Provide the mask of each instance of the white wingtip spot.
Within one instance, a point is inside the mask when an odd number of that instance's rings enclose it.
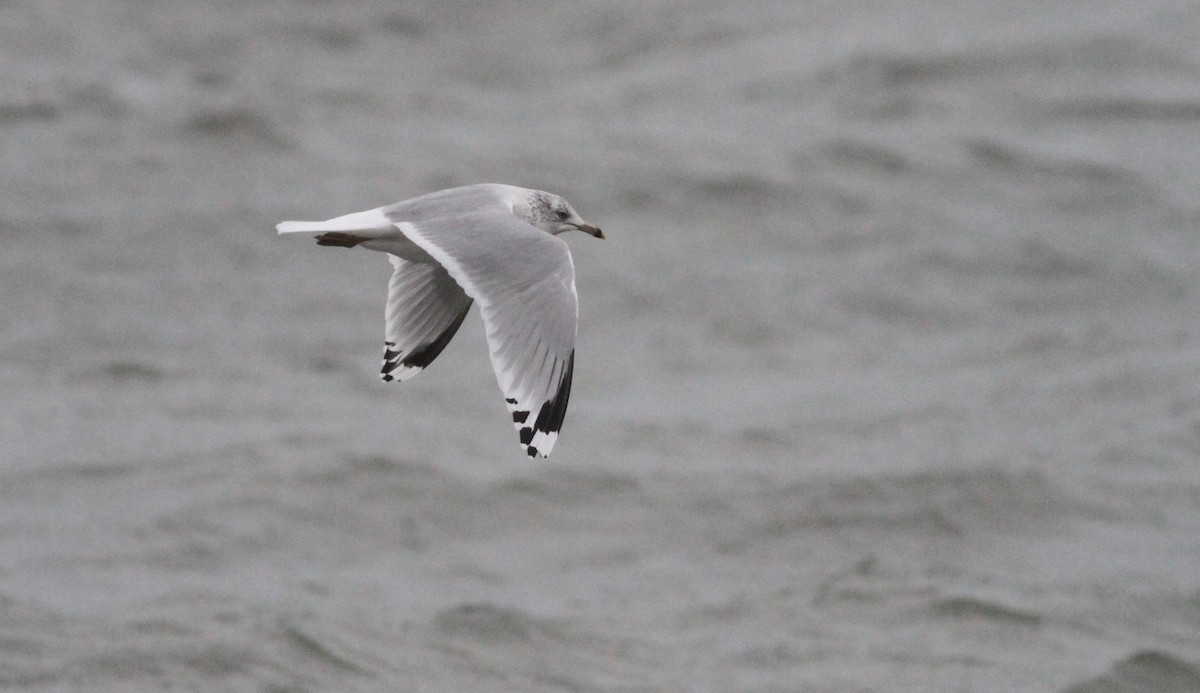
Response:
[[[523,445],[528,455],[532,457],[536,457],[547,458],[555,444],[557,437],[557,432],[550,432],[536,431],[532,439],[528,445]]]

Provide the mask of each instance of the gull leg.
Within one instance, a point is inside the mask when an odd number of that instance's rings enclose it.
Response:
[[[316,237],[318,245],[352,248],[367,240],[367,237],[358,236],[354,234],[338,232],[327,232]]]

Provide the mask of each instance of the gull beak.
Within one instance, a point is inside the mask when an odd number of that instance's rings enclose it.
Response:
[[[578,230],[585,232],[599,239],[606,239],[601,229],[586,223],[577,225]]]

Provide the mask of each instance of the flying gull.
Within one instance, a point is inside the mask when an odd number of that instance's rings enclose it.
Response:
[[[387,253],[393,267],[385,313],[385,345],[381,375],[384,381],[403,381],[419,373],[439,355],[458,329],[474,299],[480,302],[492,364],[525,453],[532,457],[548,456],[561,429],[571,388],[578,307],[572,259],[567,244],[555,236],[576,229],[603,240],[602,230],[584,222],[565,199],[551,193],[498,184],[481,184],[443,190],[384,207],[318,222],[288,221],[277,224],[278,233],[315,233],[318,245],[350,248],[358,246]]]

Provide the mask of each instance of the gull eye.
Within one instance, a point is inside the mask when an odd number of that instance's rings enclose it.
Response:
[[[565,220],[570,217],[570,213],[565,210],[559,210],[557,213],[558,218],[561,220]]]

